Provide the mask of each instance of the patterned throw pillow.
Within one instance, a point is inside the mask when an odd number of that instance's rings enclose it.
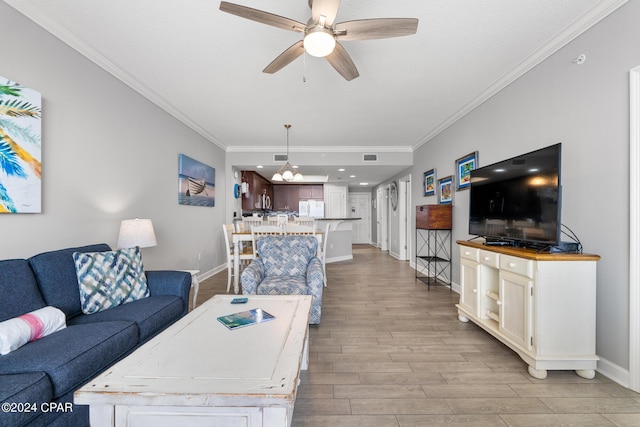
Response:
[[[87,253],[74,252],[73,254],[79,286],[82,312],[87,315],[150,296],[147,284],[139,248],[135,247],[114,251]]]

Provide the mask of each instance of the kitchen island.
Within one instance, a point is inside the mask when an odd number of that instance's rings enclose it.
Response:
[[[317,228],[325,232],[325,236],[327,240],[326,249],[326,263],[329,263],[353,259],[352,249],[353,231],[353,222],[362,218],[316,218]]]

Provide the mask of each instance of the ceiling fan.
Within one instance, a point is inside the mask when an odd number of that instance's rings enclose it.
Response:
[[[412,18],[388,18],[353,20],[334,24],[341,0],[308,0],[311,8],[311,17],[306,24],[284,17],[267,12],[223,1],[220,5],[220,10],[251,20],[286,30],[303,33],[303,39],[295,43],[283,52],[262,71],[271,74],[278,71],[306,52],[313,56],[323,57],[348,81],[359,76],[358,70],[349,55],[339,41],[362,40],[388,38],[415,34],[417,30],[418,19]]]

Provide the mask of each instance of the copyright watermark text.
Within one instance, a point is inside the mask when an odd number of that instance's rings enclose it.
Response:
[[[73,412],[73,402],[44,402],[40,403],[32,402],[4,402],[0,405],[2,413],[34,413],[38,412],[47,413],[51,412],[62,413],[60,412],[68,413]]]

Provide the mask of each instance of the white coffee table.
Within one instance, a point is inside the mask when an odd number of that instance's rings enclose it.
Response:
[[[249,300],[246,304],[231,304],[232,295],[218,295],[209,300],[128,356],[75,392],[74,403],[90,405],[90,418],[92,427],[107,426],[149,426],[158,427],[182,425],[196,426],[255,427],[290,426],[301,370],[308,367],[308,327],[311,296],[248,296]],[[217,320],[218,317],[247,310],[257,307],[275,316],[275,320],[230,331]]]

